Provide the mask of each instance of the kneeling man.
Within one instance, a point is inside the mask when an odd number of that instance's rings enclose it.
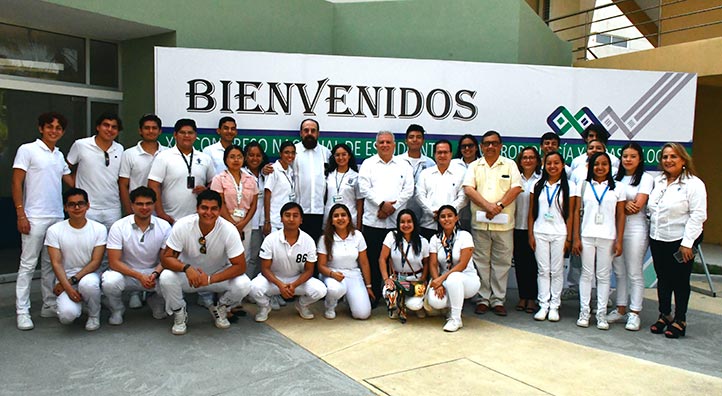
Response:
[[[220,194],[211,190],[205,190],[197,195],[197,213],[179,219],[173,226],[166,244],[166,249],[161,258],[161,263],[165,269],[160,275],[160,287],[166,302],[166,312],[174,315],[173,334],[178,335],[185,334],[187,317],[183,293],[197,293],[202,291],[220,294],[219,299],[208,308],[215,320],[215,326],[222,329],[230,327],[227,315],[228,308],[238,305],[249,292],[251,287],[250,279],[245,275],[246,265],[244,250],[239,233],[235,226],[219,216],[222,203]]]

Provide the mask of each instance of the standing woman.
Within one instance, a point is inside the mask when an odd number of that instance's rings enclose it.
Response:
[[[625,193],[624,185],[616,184],[612,176],[610,157],[605,151],[591,156],[586,180],[579,184],[574,195],[580,197],[575,205],[574,218],[574,254],[581,255],[582,265],[582,272],[579,285],[580,295],[580,314],[576,324],[581,327],[589,327],[591,289],[595,274],[597,283],[597,307],[606,307],[608,298],[613,257],[621,255],[623,247]],[[597,309],[597,328],[606,331],[609,327],[606,317],[606,309]]]
[[[432,280],[426,296],[426,301],[431,308],[438,310],[450,308],[450,313],[443,330],[449,332],[454,332],[463,327],[461,315],[464,299],[473,297],[478,291],[481,284],[472,260],[473,248],[473,239],[470,233],[459,229],[457,210],[451,205],[443,205],[438,210],[438,234],[431,237],[429,253],[429,267]]]
[[[262,173],[262,168],[268,163],[268,159],[260,145],[257,141],[250,141],[244,148],[244,166],[243,171],[252,177],[256,185],[258,191],[256,209],[250,222],[252,230],[250,238],[249,248],[246,254],[246,261],[247,265],[246,273],[252,280],[260,271],[260,259],[258,256],[260,252],[260,248],[264,238],[263,229],[264,219],[263,200],[265,177]]]
[[[651,332],[657,334],[664,333],[667,338],[678,338],[686,333],[686,314],[690,292],[690,275],[695,254],[694,247],[700,243],[704,222],[707,216],[707,195],[705,185],[696,175],[692,159],[683,146],[677,143],[666,143],[662,149],[660,163],[663,173],[655,179],[655,186],[649,198],[648,209],[650,216],[650,245],[655,269],[658,278],[657,289],[660,315],[658,320],[650,328]],[[675,298],[675,316],[671,317],[671,303],[672,293]]]
[[[451,166],[458,165],[466,169],[468,168],[469,164],[481,157],[479,150],[479,142],[472,134],[464,134],[459,140],[456,153],[451,162]],[[470,204],[468,203],[459,211],[460,223],[460,227],[465,230],[471,232],[471,219]]]
[[[623,255],[615,258],[613,262],[613,267],[616,278],[617,286],[616,309],[607,314],[607,322],[614,323],[626,319],[625,329],[632,331],[638,331],[640,327],[640,321],[639,314],[642,309],[644,287],[643,262],[649,242],[649,222],[646,216],[646,205],[654,184],[653,177],[644,171],[643,151],[640,145],[634,142],[629,142],[622,149],[622,159],[615,180],[625,185],[626,199],[625,209],[626,221],[623,240]],[[627,303],[631,312],[627,313]]]
[[[294,160],[296,155],[296,149],[294,143],[290,141],[284,141],[279,148],[280,154],[279,160],[272,165],[274,171],[266,177],[264,188],[264,214],[265,220],[263,228],[264,235],[268,235],[272,231],[279,230],[283,228],[281,220],[280,210],[283,205],[289,202],[295,202],[297,197],[294,172],[292,166]]]
[[[366,251],[367,245],[361,232],[356,230],[351,219],[351,212],[344,204],[338,203],[332,206],[323,234],[318,243],[318,269],[327,288],[324,317],[328,319],[334,319],[336,315],[335,309],[339,299],[345,295],[353,318],[358,319],[366,319],[370,316],[371,310],[370,299],[375,299],[371,286],[370,269]]]
[[[428,241],[420,235],[418,221],[413,211],[409,209],[402,209],[397,216],[397,225],[395,230],[389,232],[384,239],[379,259],[379,267],[384,283],[382,294],[387,300],[390,319],[399,318],[403,324],[406,320],[406,310],[416,311],[418,317],[426,317],[423,308],[423,294],[412,296],[404,297],[401,290],[397,289],[397,282],[407,283],[424,285],[428,274],[429,248]]]
[[[363,214],[363,199],[360,194],[358,186],[358,169],[354,154],[349,146],[345,144],[338,144],[332,149],[328,164],[328,172],[326,180],[326,202],[324,210],[324,223],[326,223],[331,211],[331,207],[337,204],[344,204],[350,212],[352,225],[359,230],[361,229],[361,221]]]
[[[525,311],[533,314],[536,310],[536,300],[538,292],[537,281],[537,263],[532,249],[529,242],[528,227],[528,218],[530,203],[530,195],[534,186],[541,177],[541,159],[536,147],[526,147],[521,150],[516,159],[517,166],[521,174],[522,190],[516,200],[515,223],[513,253],[515,273],[520,301],[516,307],[516,311]]]
[[[573,221],[572,210],[577,199],[571,196],[571,192],[575,190],[575,184],[567,180],[564,160],[561,154],[555,151],[547,154],[544,159],[544,168],[540,181],[535,185],[530,198],[530,207],[528,219],[528,243],[534,251],[538,267],[537,283],[538,289],[539,311],[534,315],[534,319],[541,321],[547,319],[553,322],[560,321],[559,310],[564,279],[564,255],[571,247],[571,241]]]

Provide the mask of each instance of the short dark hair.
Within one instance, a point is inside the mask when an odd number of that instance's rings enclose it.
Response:
[[[424,137],[425,133],[425,129],[421,125],[417,124],[411,124],[407,129],[405,134],[406,138],[412,132],[417,131],[415,132],[420,132]]]
[[[446,139],[441,139],[434,143],[433,148],[433,154],[436,154],[437,148],[439,144],[446,144],[450,147],[449,148],[450,153],[452,149],[452,145],[450,141]]]
[[[302,129],[303,124],[308,121],[314,122],[316,124],[317,130],[319,133],[320,131],[320,125],[318,121],[314,119],[309,118],[305,118],[307,119],[302,120],[299,126],[299,131],[303,130]]]
[[[141,197],[150,198],[152,202],[156,202],[157,198],[156,194],[154,190],[148,187],[144,186],[140,186],[130,192],[130,200],[133,204],[137,198]]]
[[[77,195],[81,195],[85,201],[89,203],[88,193],[84,190],[79,188],[71,187],[73,188],[69,188],[62,194],[63,200],[63,205],[67,205],[67,204],[69,197]]]
[[[493,130],[489,130],[483,135],[482,136],[481,140],[483,144],[484,139],[490,136],[497,136],[499,139],[500,143],[502,142],[502,138],[500,134],[497,132]]]
[[[234,144],[230,144],[224,151],[223,158],[223,163],[227,165],[227,159],[230,153],[230,151],[235,150],[233,149],[237,150],[245,157],[243,149],[238,145]]]
[[[591,124],[585,128],[581,135],[586,142],[586,140],[590,131],[595,131],[597,136],[595,140],[600,140],[606,146],[608,140],[610,136],[609,132],[603,126],[599,124]]]
[[[104,120],[107,120],[116,121],[118,126],[118,130],[121,131],[123,130],[123,126],[122,121],[118,115],[117,113],[111,112],[105,112],[101,114],[100,114],[96,120],[95,122],[95,126],[96,128],[101,125]]]
[[[64,130],[66,129],[68,121],[62,114],[55,112],[47,112],[39,115],[38,120],[38,125],[41,129],[45,124],[51,124],[53,120],[57,120],[63,129]]]
[[[162,123],[160,118],[157,115],[153,114],[144,114],[139,120],[139,128],[142,128],[145,123],[149,121],[154,122],[156,123],[159,129],[162,127]]]
[[[190,126],[193,130],[197,132],[197,127],[195,122],[193,119],[185,118],[184,118],[177,120],[174,126],[174,132],[178,132],[182,127],[186,126]]]
[[[540,140],[540,144],[543,144],[544,141],[551,140],[556,140],[554,141],[560,142],[561,139],[560,139],[559,135],[554,132],[546,132],[541,136]]]
[[[295,202],[291,201],[284,204],[280,210],[280,212],[281,218],[285,212],[290,210],[294,208],[297,208],[300,212],[301,216],[305,215],[304,214],[303,207],[302,209],[301,205]]]
[[[220,129],[224,123],[228,122],[232,122],[233,124],[237,126],[235,119],[229,116],[225,116],[221,118],[218,123],[218,128]]]
[[[197,195],[196,199],[197,203],[196,207],[198,208],[204,200],[211,201],[216,201],[221,208],[222,206],[222,199],[221,195],[217,192],[210,189],[206,189]]]

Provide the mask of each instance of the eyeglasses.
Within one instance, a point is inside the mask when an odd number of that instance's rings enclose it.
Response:
[[[200,250],[199,250],[201,254],[206,254],[207,252],[206,241],[205,237],[201,236],[198,240],[201,246],[200,245]]]
[[[523,156],[521,159],[521,160],[526,161],[532,160],[536,160],[536,157],[532,156]]]
[[[461,144],[460,147],[462,149],[469,149],[474,148],[475,145],[472,143],[468,144]]]
[[[83,201],[80,201],[76,202],[67,202],[66,205],[67,208],[73,208],[77,209],[86,207],[87,203],[88,202]]]
[[[487,147],[497,147],[501,145],[501,142],[499,141],[485,141],[481,143],[482,146]]]
[[[108,167],[110,163],[110,159],[109,154],[107,151],[104,151],[105,162],[105,166]]]

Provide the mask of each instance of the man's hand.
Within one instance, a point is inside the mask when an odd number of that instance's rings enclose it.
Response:
[[[25,235],[29,234],[31,227],[29,221],[24,215],[23,217],[19,217],[17,221],[17,228],[20,233]]]
[[[290,284],[286,284],[281,288],[280,289],[282,298],[289,299],[293,297],[295,293],[295,288],[292,284],[288,283]]]
[[[72,287],[68,290],[65,289],[61,283],[57,283],[54,288],[53,291],[56,296],[58,296],[64,292],[66,292],[71,300],[71,301],[76,302],[80,302],[82,301],[82,297],[80,293],[74,288]]]
[[[202,185],[198,185],[200,186],[195,186],[192,191],[194,195],[195,193],[196,195],[202,192],[207,189],[206,186]]]
[[[138,280],[145,289],[151,289],[155,288],[156,284],[155,278],[155,274],[149,274],[147,275],[143,274]]]
[[[207,275],[200,269],[193,267],[189,267],[186,273],[187,278],[190,286],[195,288],[204,286],[207,281]]]
[[[274,169],[273,170],[273,165],[269,163],[264,166],[261,171],[264,176],[266,176],[272,173],[273,173]]]

